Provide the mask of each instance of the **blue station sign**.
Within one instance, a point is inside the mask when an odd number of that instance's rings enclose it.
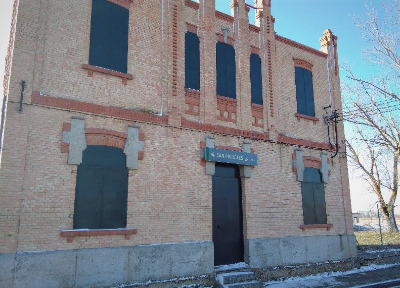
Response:
[[[205,150],[205,160],[207,161],[225,163],[244,165],[252,166],[256,166],[258,163],[258,158],[257,154],[252,153],[242,152],[231,150],[227,150],[214,148],[210,148],[206,147]]]

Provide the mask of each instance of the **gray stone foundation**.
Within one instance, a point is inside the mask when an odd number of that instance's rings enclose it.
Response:
[[[334,236],[293,237],[272,238],[252,239],[245,241],[245,261],[249,264],[251,268],[260,268],[272,266],[277,266],[319,262],[341,260],[355,257],[357,252],[355,235],[336,235]]]
[[[22,252],[15,254],[0,254],[0,287],[36,288],[57,287],[108,287],[123,284],[129,284],[151,280],[160,280],[209,274],[214,273],[213,242],[192,242],[188,243],[181,243],[146,245],[127,247],[53,251],[33,252]]]

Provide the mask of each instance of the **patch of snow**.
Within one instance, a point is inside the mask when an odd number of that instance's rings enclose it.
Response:
[[[363,253],[372,254],[384,253],[391,252],[389,253],[395,252],[393,253],[400,252],[400,248],[385,248],[387,249],[375,250],[367,250],[363,251]]]
[[[168,283],[173,282],[183,281],[199,279],[200,278],[206,278],[210,276],[204,275],[200,275],[202,276],[197,276],[185,277],[175,278],[164,280],[148,280],[148,281],[144,283],[136,282],[138,283],[123,284],[116,286],[110,288],[125,288],[133,286],[148,286],[152,284]],[[213,288],[211,287],[206,287],[200,286],[197,284],[192,284],[188,285],[184,285],[179,287],[180,288],[188,288],[192,287],[203,288]],[[196,286],[190,286],[192,285],[198,285]]]
[[[231,270],[247,268],[250,266],[246,263],[244,262],[240,262],[238,263],[226,265],[222,265],[218,266],[215,267],[215,271],[218,272],[222,271]]]
[[[340,282],[335,279],[335,277],[356,274],[376,270],[384,269],[393,267],[400,266],[400,264],[392,264],[378,265],[372,264],[374,265],[365,266],[358,269],[353,269],[348,271],[340,272],[327,272],[315,275],[312,275],[304,277],[292,277],[282,281],[265,282],[263,287],[278,288],[285,288],[316,287],[328,287],[334,284],[340,284]]]
[[[398,286],[386,286],[393,283],[396,283],[397,284],[400,279],[395,279],[397,280],[391,280],[375,283],[372,284],[377,285],[375,284],[383,285],[385,287],[400,287]],[[362,288],[366,286],[364,285],[360,285],[362,286],[355,286],[351,288]],[[376,287],[375,285],[374,287]]]

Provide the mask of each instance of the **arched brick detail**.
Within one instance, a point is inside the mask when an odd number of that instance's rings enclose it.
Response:
[[[114,147],[124,149],[127,138],[127,134],[111,130],[104,129],[90,128],[86,128],[85,131],[86,145],[101,145]],[[61,144],[61,153],[69,153],[69,143],[63,142]],[[67,132],[71,130],[71,123],[63,123],[62,131]],[[138,151],[138,160],[144,160],[144,151]],[[139,141],[144,141],[144,134],[139,132]]]
[[[315,157],[307,156],[303,156],[302,159],[302,163],[303,161],[304,168],[314,168],[320,170],[321,170],[321,159]],[[292,171],[295,175],[297,172],[297,168],[294,162],[292,169]],[[292,159],[295,160],[296,160],[296,155],[294,152],[292,155]]]
[[[319,158],[307,156],[303,156],[304,167],[307,168],[314,168],[320,170],[321,166],[321,160]]]
[[[187,23],[187,31],[193,33],[197,35],[198,30],[197,25],[192,24],[187,22],[186,25]]]
[[[127,137],[128,136],[124,133],[104,129],[88,128],[89,129],[85,129],[85,133],[87,145],[99,145],[110,146],[122,149],[124,149],[125,144]]]
[[[293,58],[294,62],[294,66],[296,67],[300,67],[310,71],[312,71],[312,67],[314,66],[310,63],[304,60],[296,58]]]

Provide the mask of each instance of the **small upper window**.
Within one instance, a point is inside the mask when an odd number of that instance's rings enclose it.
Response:
[[[199,42],[200,44],[199,37],[194,33],[190,32],[186,32],[185,37],[185,88],[195,89],[196,90],[200,90],[200,55]]]
[[[260,56],[254,53],[253,52],[250,56],[250,69],[251,91],[251,103],[262,105],[263,105],[262,92],[262,81],[261,64],[261,60]]]
[[[315,117],[313,87],[312,72],[304,68],[300,67],[295,67],[295,81],[296,87],[297,109],[297,113],[300,114]]]
[[[216,47],[216,62],[217,84],[217,95],[231,98],[236,100],[236,74],[235,55],[235,51],[234,47],[226,43],[221,42],[217,42]]]
[[[106,0],[92,0],[91,30],[90,33],[89,65],[97,66],[124,73],[127,73],[128,38],[129,22],[129,10],[123,7]]]
[[[326,207],[324,185],[322,181],[321,175],[319,170],[314,168],[305,168],[304,172],[304,176],[301,188],[302,193],[303,207],[304,225],[318,224],[327,224],[327,220]]]

